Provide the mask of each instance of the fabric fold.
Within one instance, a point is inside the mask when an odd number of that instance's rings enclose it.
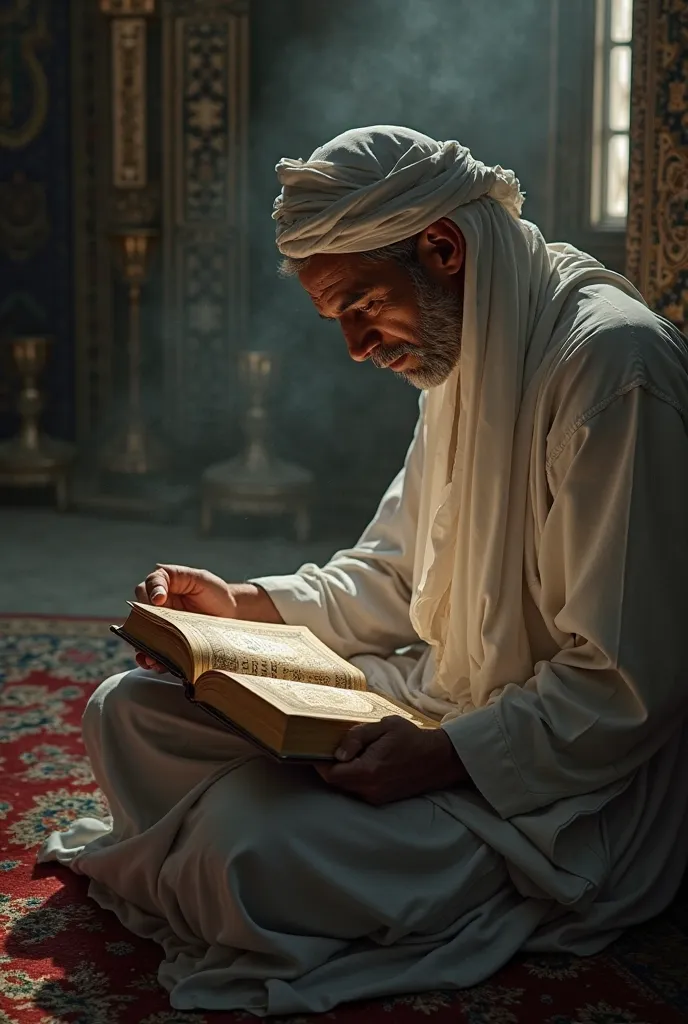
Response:
[[[314,152],[309,160],[281,160],[277,169],[283,188],[275,203],[278,247],[289,256],[305,257],[318,253],[357,252],[415,235],[443,216],[453,219],[465,239],[464,304],[460,363],[443,384],[428,390],[423,412],[424,449],[431,455],[423,467],[410,619],[417,636],[435,649],[421,687],[429,711],[449,718],[496,700],[509,683],[523,684],[532,674],[533,662],[524,621],[522,583],[525,562],[535,562],[528,490],[528,473],[538,393],[563,342],[554,329],[572,293],[586,285],[608,283],[642,302],[642,297],[625,278],[604,268],[596,259],[568,245],[547,244],[535,225],[519,219],[523,198],[516,175],[499,167],[488,168],[457,142],[438,142],[411,130],[387,125],[349,131]],[[457,438],[453,463],[448,460],[453,436]]]
[[[499,166],[490,167],[472,157],[470,151],[455,140],[439,142],[411,129],[393,126],[375,126],[347,132],[314,151],[309,160],[282,158],[275,168],[282,190],[274,202],[273,215],[277,225],[277,245],[283,254],[300,259],[324,252],[359,252],[386,245],[416,234],[433,221],[478,198],[491,197],[515,218],[519,218],[524,199],[516,174]]]

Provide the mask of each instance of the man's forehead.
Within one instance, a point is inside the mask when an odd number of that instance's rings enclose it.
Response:
[[[298,274],[301,283],[316,301],[325,294],[337,289],[354,287],[356,283],[363,275],[363,261],[359,253],[352,254],[317,254],[309,259],[305,267]]]

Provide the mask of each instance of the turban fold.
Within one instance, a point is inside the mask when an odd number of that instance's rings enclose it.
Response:
[[[417,234],[438,219],[479,198],[492,197],[517,219],[520,215],[524,197],[514,173],[499,166],[489,167],[473,158],[469,150],[455,141],[439,142],[411,129],[393,126],[376,126],[347,131],[313,152],[308,160],[282,158],[275,168],[283,190],[275,200],[273,216],[276,222],[277,247],[285,255],[301,259],[319,253],[361,252],[387,245]]]

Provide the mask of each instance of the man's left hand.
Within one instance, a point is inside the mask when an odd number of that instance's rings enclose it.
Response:
[[[470,779],[446,732],[442,729],[423,729],[398,716],[389,716],[376,723],[353,726],[345,736],[336,755],[337,763],[315,766],[318,773],[329,784],[375,805],[391,802],[454,786]]]

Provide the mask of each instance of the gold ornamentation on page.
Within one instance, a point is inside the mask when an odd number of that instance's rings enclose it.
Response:
[[[147,174],[146,120],[146,21],[142,18],[114,19],[112,26],[113,88],[113,177],[114,185],[119,188],[138,188],[146,186]]]

